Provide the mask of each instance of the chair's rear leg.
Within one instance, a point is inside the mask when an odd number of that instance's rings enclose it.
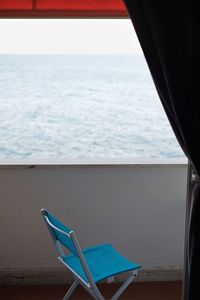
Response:
[[[137,271],[134,271],[127,279],[117,291],[111,299],[112,300],[117,300],[120,296],[130,284],[135,278],[137,275]]]
[[[74,291],[78,285],[79,284],[78,280],[75,280],[67,292],[63,299],[64,300],[68,300],[71,296]]]

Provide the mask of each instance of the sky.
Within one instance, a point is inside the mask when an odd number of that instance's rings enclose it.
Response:
[[[41,20],[34,19],[30,20],[20,20],[14,19],[10,20],[3,19],[5,20],[0,20],[0,53],[19,53],[34,54],[141,54],[142,52],[136,35],[134,29],[130,20],[126,19],[114,19],[110,20],[106,19],[97,20],[87,19],[79,19]]]

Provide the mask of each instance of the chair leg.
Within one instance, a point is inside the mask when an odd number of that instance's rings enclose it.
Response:
[[[105,300],[105,297],[104,299],[100,292],[96,285],[95,285],[91,288],[86,288],[83,284],[83,286],[88,293],[96,300]]]
[[[112,300],[117,300],[120,296],[130,284],[135,278],[137,276],[137,272],[136,271],[132,273],[122,285],[113,296],[111,299]]]
[[[99,300],[105,300],[105,299],[101,294],[98,288],[97,287],[94,291],[94,297],[93,295],[94,299]]]
[[[64,300],[68,300],[71,296],[74,291],[78,285],[79,284],[78,280],[75,280],[67,292],[63,299]]]

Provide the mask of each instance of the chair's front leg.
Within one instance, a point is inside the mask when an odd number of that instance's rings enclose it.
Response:
[[[92,285],[88,286],[87,286],[81,282],[79,282],[84,289],[96,300],[105,300],[99,291],[96,285],[95,284],[91,286]]]
[[[71,296],[74,291],[78,285],[79,284],[78,280],[75,280],[67,292],[63,299],[64,300],[68,300]]]
[[[92,286],[92,290],[94,299],[99,300],[105,300],[105,299],[100,292],[97,286],[95,285],[97,284],[93,284]]]
[[[135,270],[127,279],[117,291],[111,299],[112,300],[117,300],[124,291],[130,284],[135,278],[137,276],[137,272]]]

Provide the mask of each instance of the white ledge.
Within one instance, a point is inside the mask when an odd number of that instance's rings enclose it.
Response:
[[[129,166],[154,166],[167,165],[171,166],[172,165],[183,166],[187,165],[187,158],[179,159],[144,159],[78,159],[55,159],[41,160],[37,159],[33,160],[0,160],[0,168],[8,167],[10,168],[17,167],[24,168],[49,167],[47,168],[56,167],[95,167],[108,166],[112,167]]]

